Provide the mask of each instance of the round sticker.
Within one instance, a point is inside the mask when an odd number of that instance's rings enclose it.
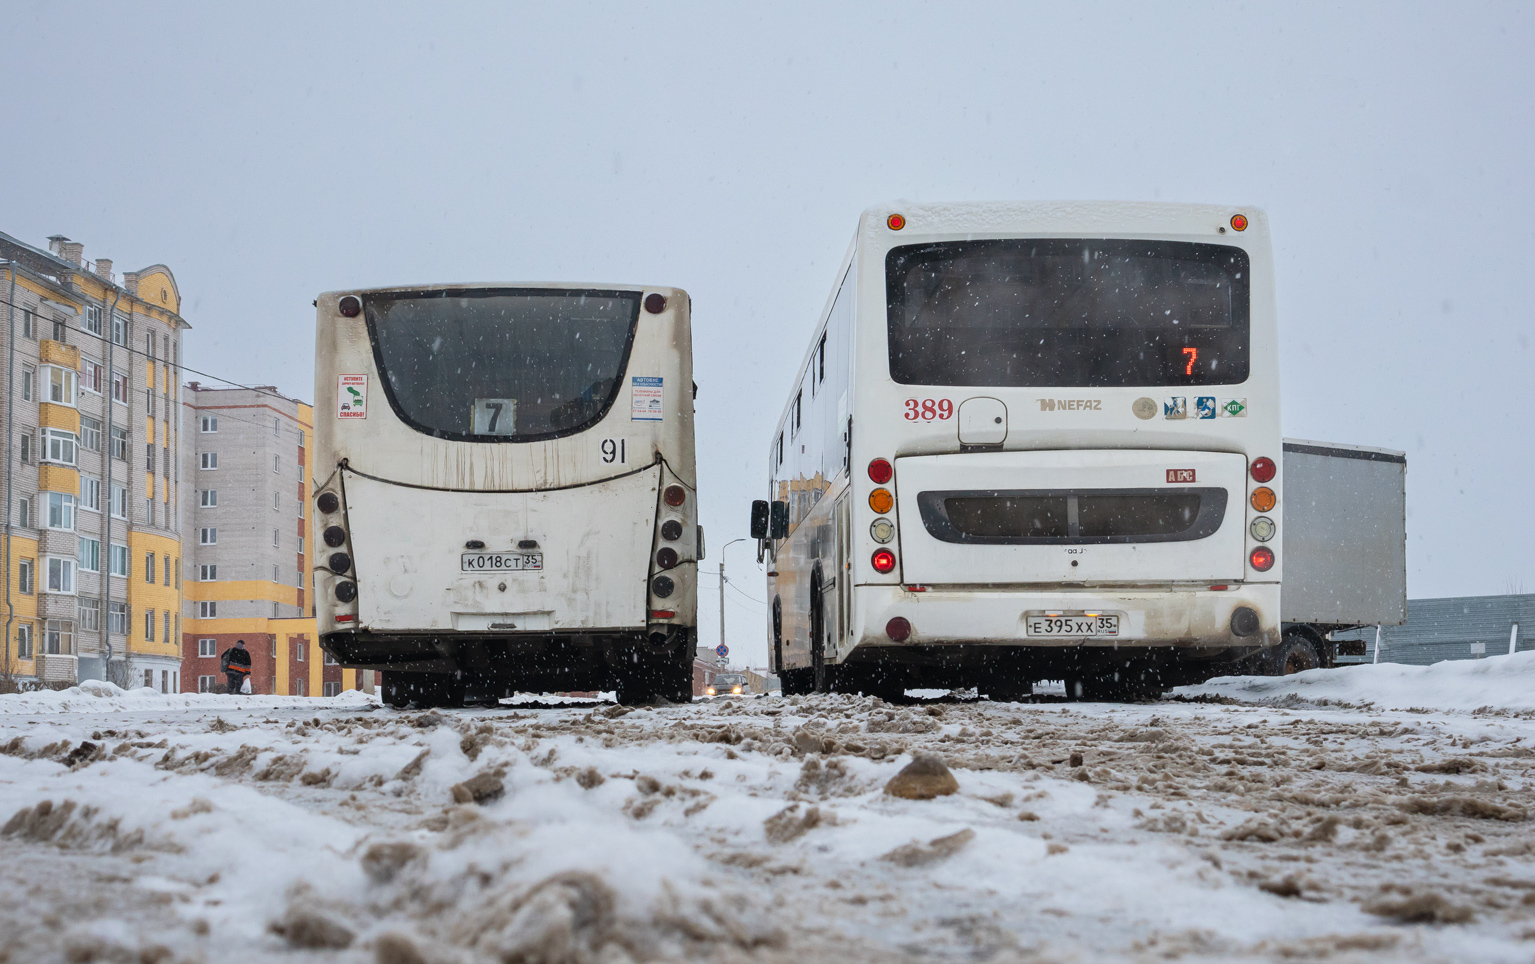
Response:
[[[1146,397],[1141,397],[1134,401],[1132,405],[1132,410],[1135,416],[1143,420],[1147,420],[1154,417],[1158,408],[1157,403],[1152,398]]]

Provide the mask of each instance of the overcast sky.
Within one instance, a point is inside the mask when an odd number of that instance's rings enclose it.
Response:
[[[1409,592],[1412,597],[1534,590],[1531,273],[1535,260],[1534,16],[1528,7],[1486,4],[1160,5],[762,5],[748,14],[701,6],[463,5],[199,4],[181,6],[11,3],[4,10],[6,53],[0,60],[0,229],[39,246],[60,232],[127,270],[162,261],[175,272],[193,330],[184,341],[189,366],[312,400],[313,296],[322,290],[416,282],[554,280],[676,284],[694,296],[700,486],[713,566],[725,541],[745,534],[748,502],[765,486],[767,441],[861,209],[882,200],[1131,199],[1247,204],[1268,209],[1276,252],[1286,436],[1404,449],[1409,455]],[[730,644],[755,664],[764,661],[763,581],[745,544],[731,548]],[[715,580],[703,579],[701,642],[716,636]]]

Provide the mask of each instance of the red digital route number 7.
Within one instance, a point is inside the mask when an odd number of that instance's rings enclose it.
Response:
[[[905,399],[905,408],[904,419],[909,420],[946,420],[952,417],[954,412],[954,406],[952,400],[946,399],[919,399]]]

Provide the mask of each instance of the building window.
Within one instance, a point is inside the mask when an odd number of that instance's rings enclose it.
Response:
[[[44,448],[41,454],[43,460],[56,463],[73,466],[77,464],[77,451],[78,439],[75,434],[55,429],[45,429],[44,434]]]
[[[274,528],[272,531],[272,543],[274,547],[279,546],[279,536],[280,534],[278,529]]]
[[[305,448],[305,434],[301,429],[298,433],[298,447],[301,449]]]
[[[295,687],[295,695],[303,697],[303,696],[307,696],[307,679],[301,677],[296,680]]]
[[[156,581],[156,555],[152,551],[145,554],[145,578],[147,583],[153,585]]]
[[[155,470],[155,446],[152,441],[146,444],[146,473],[150,474],[154,474]]]
[[[34,368],[30,366],[23,366],[22,372],[21,389],[21,398],[25,401],[32,401],[34,398],[34,387],[36,383],[36,372]]]
[[[98,337],[102,335],[102,307],[97,305],[86,305],[83,326],[86,331]]]
[[[303,555],[305,551],[305,541],[303,536],[298,536],[298,554]]]
[[[101,544],[99,539],[80,537],[79,542],[78,559],[79,567],[82,571],[93,572],[100,572],[100,552]]]
[[[797,393],[794,402],[792,411],[791,438],[796,436],[801,426],[802,417],[802,391]]]
[[[47,528],[69,531],[75,530],[75,521],[74,517],[75,503],[75,497],[66,493],[49,492],[47,508]]]
[[[110,634],[127,635],[129,626],[129,608],[126,602],[113,601],[108,603],[108,630]]]
[[[274,473],[280,473],[280,456],[274,454],[273,461],[273,469]]]
[[[302,463],[298,467],[298,480],[302,483],[305,479],[305,467]]]
[[[200,491],[200,507],[216,507],[218,504],[218,490],[206,489]]]
[[[144,613],[145,620],[144,639],[147,641],[153,642],[155,638],[155,611],[152,609],[146,609]]]
[[[114,426],[111,430],[111,439],[110,444],[112,457],[119,460],[126,461],[128,452],[129,434],[126,428]]]
[[[280,511],[280,502],[281,494],[278,492],[274,492],[273,497],[273,511]]]
[[[47,571],[47,591],[52,593],[71,594],[75,593],[75,582],[76,560],[51,557],[46,559]]]
[[[113,344],[127,347],[129,319],[114,312],[112,322],[111,340]]]
[[[305,662],[305,646],[303,641],[295,641],[295,662]]]
[[[305,518],[305,503],[303,499],[300,499],[297,504],[298,508],[298,518],[301,520]]]
[[[100,603],[98,599],[90,598],[79,600],[79,624],[81,630],[94,631],[100,631]]]
[[[74,622],[65,620],[50,620],[45,623],[45,635],[44,644],[46,653],[50,655],[69,655],[73,653]]]
[[[33,310],[24,308],[22,311],[22,333],[24,337],[34,340],[37,338],[36,331],[36,316]]]
[[[114,485],[111,488],[110,515],[116,518],[126,518],[127,487]]]
[[[202,527],[200,530],[200,545],[213,545],[217,544],[217,535],[218,531],[216,527]]]
[[[19,591],[24,594],[30,595],[34,593],[35,585],[35,563],[33,559],[23,558],[19,560],[18,575]]]
[[[153,676],[154,672],[151,668],[144,670],[144,688],[153,688]]]
[[[171,585],[172,569],[172,561],[170,555],[163,555],[163,585],[168,587]]]
[[[52,339],[63,344],[67,341],[67,323],[63,320],[57,319],[52,322]]]
[[[33,626],[28,623],[20,623],[17,629],[17,657],[21,659],[33,659]]]
[[[19,459],[22,464],[30,464],[34,461],[33,454],[33,438],[32,429],[23,429],[19,439]]]
[[[74,406],[76,402],[77,374],[74,370],[53,366],[45,366],[47,385],[47,400],[53,403]]]
[[[127,545],[111,544],[109,548],[109,557],[110,575],[126,578],[130,575],[130,565],[129,550]]]
[[[200,420],[200,432],[205,434],[218,432],[218,418],[213,416],[203,416]]]
[[[198,641],[198,656],[204,658],[215,657],[217,654],[216,650],[217,642],[215,638],[200,638]]]
[[[341,683],[338,681],[323,682],[323,695],[328,697],[340,696]]]
[[[101,482],[97,479],[84,476],[81,480],[81,487],[80,508],[100,512],[100,504]]]
[[[323,660],[324,665],[329,666],[339,665],[339,663],[336,659],[333,654],[328,651],[324,651]]]
[[[102,436],[102,424],[100,420],[89,416],[81,416],[81,426],[80,445],[88,451],[99,452],[101,448]]]
[[[214,470],[218,468],[218,452],[203,452],[200,458],[200,468],[204,470]]]
[[[216,677],[209,675],[200,675],[198,678],[198,693],[205,693],[216,692]]]
[[[155,504],[152,497],[145,500],[145,507],[144,520],[147,525],[155,526]]]
[[[32,512],[32,499],[23,497],[18,500],[18,525],[25,528],[29,528],[33,525]]]
[[[280,424],[281,426],[280,418],[274,416],[273,421],[274,437],[280,437]]]
[[[100,395],[102,391],[102,368],[100,364],[90,359],[82,358],[79,380],[80,388],[93,394]]]
[[[125,404],[128,402],[129,380],[127,375],[119,372],[114,372],[112,376],[112,396],[115,401]]]
[[[162,643],[167,644],[171,643],[172,639],[172,615],[168,610],[162,614]]]
[[[208,619],[217,617],[217,605],[216,601],[203,601],[198,603],[199,609],[199,618]]]
[[[199,581],[208,582],[217,580],[217,564],[204,564],[199,566]]]

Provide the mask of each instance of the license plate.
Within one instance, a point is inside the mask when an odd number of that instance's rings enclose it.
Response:
[[[498,572],[542,570],[542,553],[462,553],[461,558],[461,572]]]
[[[1114,636],[1119,634],[1119,614],[1078,615],[1031,614],[1026,617],[1026,632],[1029,637],[1068,637],[1072,638]]]

